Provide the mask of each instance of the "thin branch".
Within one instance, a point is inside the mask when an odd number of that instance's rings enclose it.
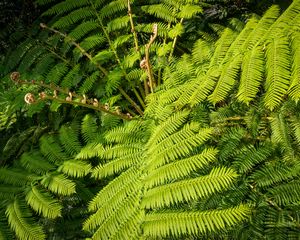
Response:
[[[41,28],[43,28],[49,30],[61,36],[71,43],[73,45],[85,56],[99,69],[103,72],[103,74],[107,75],[108,73],[108,72],[103,66],[99,64],[94,61],[92,56],[88,53],[76,42],[72,38],[65,34],[53,28],[47,26],[46,24],[42,23],[40,24]]]
[[[133,21],[132,11],[130,3],[130,0],[128,0],[128,13],[130,21],[131,29],[132,34],[133,34],[135,46],[135,50],[138,52],[139,52],[139,48],[137,34],[135,30],[134,22]]]
[[[152,68],[150,61],[150,48],[153,43],[155,40],[157,36],[158,32],[158,26],[159,25],[155,24],[153,26],[153,35],[151,35],[149,42],[146,46],[145,49],[145,64],[147,71],[149,80],[150,88],[151,92],[153,93],[156,86],[155,80],[153,75]]]

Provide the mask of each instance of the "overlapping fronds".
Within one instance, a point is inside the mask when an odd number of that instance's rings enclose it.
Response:
[[[103,148],[102,152],[98,155],[102,162],[92,172],[92,176],[98,179],[104,178],[120,173],[101,190],[90,203],[89,208],[93,213],[84,223],[84,229],[94,232],[93,239],[104,239],[118,237],[123,240],[125,235],[150,237],[151,236],[162,237],[169,236],[178,237],[183,234],[191,234],[192,232],[185,232],[180,225],[173,224],[168,226],[160,225],[162,232],[149,231],[153,228],[151,218],[158,215],[154,210],[158,208],[166,208],[204,199],[215,193],[224,191],[232,186],[238,175],[233,169],[225,167],[212,167],[211,172],[200,172],[204,168],[208,168],[211,162],[215,162],[218,151],[211,147],[205,147],[205,143],[212,135],[212,129],[200,128],[198,123],[188,122],[189,111],[185,110],[170,115],[167,119],[162,120],[156,127],[151,121],[147,122],[134,121],[110,131],[105,136],[108,146]],[[240,205],[234,210],[219,210],[233,214],[230,220],[219,219],[210,226],[205,226],[204,221],[211,221],[208,215],[196,208],[192,209],[204,218],[200,228],[192,230],[196,236],[208,230],[213,231],[224,228],[229,222],[233,225],[243,220],[249,212],[249,207]],[[191,212],[179,211],[173,211],[174,218],[182,219],[190,229],[200,220]],[[143,132],[140,131],[147,126],[148,130]],[[211,214],[217,214],[216,210],[211,210]],[[198,152],[199,147],[205,148]],[[143,143],[136,144],[143,139]],[[147,125],[142,128],[142,123]],[[174,231],[169,230],[174,227]]]

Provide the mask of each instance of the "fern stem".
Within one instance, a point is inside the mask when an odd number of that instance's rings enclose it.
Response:
[[[73,101],[69,101],[62,99],[49,96],[47,96],[43,99],[47,100],[48,99],[54,101],[55,101],[66,104],[76,105],[92,109],[103,112],[107,114],[113,115],[125,120],[131,120],[131,117],[128,115],[121,113],[119,113],[107,110],[104,105],[95,106],[91,104],[82,103],[82,102]]]
[[[76,97],[79,101],[70,101],[58,98],[57,96],[52,96],[46,95],[41,98],[41,100],[45,100],[47,99],[69,104],[82,106],[88,108],[89,108],[109,114],[113,115],[125,120],[131,120],[131,116],[123,113],[111,111],[106,108],[104,104],[98,103],[98,106],[94,106],[92,101],[90,101],[86,103],[80,101],[84,99],[83,96],[79,95],[74,92],[70,93],[68,89],[63,89],[52,84],[46,84],[43,82],[37,82],[33,80],[31,81],[20,81],[20,80],[16,83],[21,84],[34,85],[45,88],[49,89],[66,94],[67,95],[71,93],[72,97]]]
[[[156,86],[155,80],[153,74],[152,67],[150,61],[150,48],[153,43],[155,40],[157,36],[158,31],[157,26],[158,28],[157,24],[154,24],[153,29],[153,35],[151,35],[149,42],[146,46],[145,49],[145,55],[146,65],[149,81],[151,93],[153,93]]]
[[[92,56],[85,51],[81,46],[70,37],[67,35],[53,28],[49,27],[46,25],[42,23],[40,25],[41,27],[49,30],[61,36],[71,43],[72,44],[85,56],[99,69],[106,75],[108,74],[107,70],[100,64],[95,62],[92,58]]]
[[[136,103],[136,102],[132,100],[126,92],[120,87],[118,88],[121,93],[133,106],[141,116],[143,116],[143,112],[140,108]]]
[[[115,57],[125,77],[125,78],[129,83],[134,93],[142,106],[145,107],[143,100],[137,91],[136,92],[135,86],[133,86],[131,82],[128,78],[127,74],[123,66],[116,50],[113,45],[109,35],[103,24],[102,20],[97,12],[97,10],[93,3],[94,2],[89,1],[93,8],[95,12],[95,14],[102,30],[107,40],[110,47],[110,48],[114,54]],[[125,91],[120,91],[123,96],[129,101],[130,98],[130,103],[134,105],[133,106],[140,114],[140,108],[126,93],[126,96],[124,95]],[[141,116],[143,115],[142,113]]]
[[[176,36],[173,41],[173,42],[170,54],[169,58],[169,62],[170,61],[173,55],[175,47],[177,42],[178,36]],[[180,20],[180,24],[182,24],[184,19],[185,18],[181,18]]]
[[[135,30],[134,21],[133,23],[132,11],[130,3],[130,0],[128,0],[128,13],[130,21],[131,28],[131,32],[132,32],[134,39],[135,49],[138,53],[139,52],[139,48],[137,34]]]

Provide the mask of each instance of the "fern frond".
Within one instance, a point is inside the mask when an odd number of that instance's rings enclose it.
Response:
[[[55,168],[52,164],[45,160],[43,156],[38,152],[33,152],[29,153],[25,152],[21,157],[20,163],[27,169],[30,171],[41,175],[44,174],[49,171],[54,169]]]
[[[196,5],[188,4],[184,4],[186,5],[183,5],[181,9],[180,8],[180,12],[177,15],[177,17],[182,18],[189,19],[195,16],[196,14],[204,12],[203,11],[203,10],[200,6]]]
[[[93,17],[94,16],[94,12],[92,11],[90,7],[83,7],[73,11],[67,15],[60,18],[54,23],[53,23],[52,27],[55,28],[61,29],[65,29],[74,24],[80,22],[78,21],[86,20]]]
[[[53,197],[48,193],[34,186],[32,186],[30,190],[26,195],[26,200],[29,205],[30,206],[39,214],[47,218],[51,218],[53,219],[61,216],[62,205],[57,201],[53,199]]]
[[[19,200],[16,199],[15,201],[7,206],[6,212],[5,212],[8,219],[8,221],[11,227],[15,232],[19,239],[24,240],[39,240],[46,239],[45,233],[43,232],[42,227],[36,224],[34,224],[30,218],[32,217],[29,211],[26,207],[24,203],[23,205]]]
[[[92,31],[98,28],[99,26],[100,25],[96,22],[92,20],[88,21],[86,21],[80,24],[67,35],[72,38],[76,42],[85,36]]]
[[[200,76],[196,79],[194,81],[192,87],[193,92],[191,96],[189,94],[190,98],[189,101],[192,106],[195,106],[207,98],[207,97],[213,89],[220,75],[220,71],[217,69],[211,68],[206,74],[205,76]]]
[[[80,80],[81,80],[81,73],[80,75],[81,68],[80,64],[76,64],[71,70],[70,68],[67,74],[66,74],[60,83],[60,86],[68,88],[72,88],[70,87],[77,85]]]
[[[239,205],[239,206],[222,210],[215,210],[200,212],[177,212],[153,213],[146,216],[143,230],[146,236],[157,237],[161,237],[178,236],[187,234],[192,235],[197,235],[202,234],[208,232],[216,232],[217,230],[232,226],[244,220],[248,217],[250,213],[250,209],[245,205]]]
[[[292,42],[292,52],[293,56],[292,61],[292,70],[291,83],[289,89],[289,96],[294,100],[297,102],[299,100],[300,96],[300,88],[299,90],[300,82],[300,59],[298,54],[297,54],[300,50],[299,44],[300,40],[300,36],[299,34],[295,34],[293,37]]]
[[[45,135],[40,138],[40,150],[41,152],[50,162],[55,163],[60,163],[63,161],[68,159],[68,157],[66,153],[63,150],[54,137],[55,136]]]
[[[97,48],[101,46],[106,40],[106,38],[101,34],[94,34],[90,36],[85,38],[80,42],[80,46],[87,52]],[[78,61],[83,55],[81,51],[77,48],[74,48],[73,52],[74,54],[74,58]]]
[[[104,147],[104,151],[101,153],[100,157],[107,159],[119,158],[120,157],[131,155],[139,152],[143,150],[143,148],[144,144],[138,143],[133,143],[129,144],[121,144],[113,146],[109,146],[105,148]]]
[[[282,150],[286,155],[287,153],[289,160],[294,160],[296,154],[295,153],[292,143],[291,134],[289,128],[290,128],[285,119],[284,115],[280,113],[272,115],[275,116],[271,122],[272,136],[271,134],[272,140],[273,142],[281,144]]]
[[[271,154],[272,152],[272,148],[270,145],[266,144],[267,145],[258,146],[260,147],[256,148],[252,145],[243,148],[240,152],[236,157],[234,162],[233,165],[240,173],[245,173],[252,170],[254,166],[265,161]]]
[[[101,234],[109,235],[113,235],[113,229],[117,229],[121,224],[129,218],[131,214],[135,212],[135,207],[138,203],[139,195],[134,192],[129,194],[129,196],[119,205],[114,206],[114,204],[108,204],[104,209],[103,205],[97,212],[92,215],[84,222],[83,227],[84,230],[90,230],[95,229],[101,226],[100,229],[104,232]],[[105,239],[104,237],[100,239]],[[107,230],[104,229],[107,228]]]
[[[111,176],[127,169],[130,167],[134,166],[134,164],[138,163],[139,159],[140,161],[143,153],[138,152],[133,154],[127,155],[123,157],[117,158],[105,164],[101,164],[94,168],[92,172],[92,176],[98,179],[101,179],[106,177]]]
[[[0,181],[8,184],[12,184],[14,186],[24,186],[35,179],[36,176],[33,174],[29,174],[22,169],[14,169],[4,168],[0,168]]]
[[[35,66],[33,72],[36,72],[37,74],[36,80],[39,81],[41,81],[45,79],[47,75],[53,67],[55,63],[55,61],[53,53],[47,53],[49,54],[44,54],[42,58],[40,58],[38,62]]]
[[[22,192],[23,190],[24,189],[20,187],[16,187],[11,185],[5,185],[1,184],[0,187],[0,200],[14,200],[16,196]],[[0,231],[0,235],[1,237],[1,233]],[[0,229],[1,231],[1,227]]]
[[[259,20],[257,24],[253,30],[249,35],[242,47],[242,49],[249,50],[253,49],[254,47],[258,45],[265,36],[267,37],[267,33],[269,32],[270,28],[274,23],[279,16],[280,14],[280,9],[277,5],[273,5],[264,13],[263,17]]]
[[[103,50],[99,52],[93,57],[91,61],[94,63],[98,62],[98,63],[102,64],[105,63],[113,58],[114,54],[110,49],[106,49],[104,50]]]
[[[81,144],[78,138],[78,135],[74,129],[70,126],[67,126],[65,125],[61,127],[59,131],[59,138],[61,143],[64,148],[65,151],[71,156],[75,155],[75,154],[79,153],[79,152],[81,148]]]
[[[239,101],[249,104],[256,96],[259,90],[259,88],[263,80],[265,68],[264,70],[264,54],[262,50],[262,46],[256,46],[258,47],[254,47],[251,51],[248,51],[245,55],[243,59],[242,66],[242,71],[240,83],[239,88],[237,95]]]
[[[133,167],[124,172],[117,178],[112,181],[99,192],[96,196],[89,204],[89,209],[90,211],[94,211],[96,210],[106,203],[109,202],[112,197],[115,197],[121,203],[122,199],[126,198],[128,193],[132,192],[134,190],[139,186],[140,182],[137,181],[137,177],[138,169],[135,167]],[[120,196],[116,195],[119,194]]]
[[[237,36],[237,33],[228,28],[226,28],[223,32],[220,38],[215,44],[215,48],[214,53],[211,59],[210,63],[210,67],[214,67],[219,66],[222,64],[225,57],[232,43],[233,43]]]
[[[238,175],[235,171],[229,168],[221,167],[223,168],[214,168],[208,175],[204,176],[197,177],[192,179],[183,180],[173,183],[166,184],[151,189],[146,192],[141,203],[143,207],[148,208],[146,209],[160,208],[176,204],[183,202],[187,202],[205,197],[207,197],[212,194],[223,190],[227,188],[231,185]]]
[[[55,5],[42,14],[43,16],[56,15],[60,14],[61,15],[70,12],[75,9],[88,5],[89,5],[89,1],[87,0],[80,0],[75,2],[71,0],[65,0],[67,1],[63,1]],[[38,0],[39,5],[42,1],[44,2],[45,0]]]
[[[60,174],[55,174],[50,175],[45,175],[40,183],[52,192],[61,195],[67,196],[72,194],[76,192],[75,185],[76,184],[72,181],[66,178],[64,175]]]
[[[80,85],[79,92],[83,94],[84,94],[90,91],[93,87],[95,83],[99,78],[100,74],[99,71],[94,71],[96,72],[93,72],[90,76],[86,78],[81,86]]]
[[[64,173],[68,176],[79,178],[86,176],[90,171],[91,169],[91,165],[82,161],[76,160],[67,160],[69,161],[64,161],[62,165],[59,166],[58,171]]]
[[[181,157],[185,157],[191,152],[193,148],[202,144],[210,137],[212,133],[212,129],[208,128],[198,129],[199,133],[195,133],[196,130],[195,127],[199,127],[192,124],[183,126],[183,129],[172,135],[161,142],[157,146],[149,148],[148,152],[151,156],[148,161],[151,162],[150,169],[154,169],[161,166],[165,164],[173,161]]]
[[[200,39],[196,41],[193,47],[192,52],[193,62],[198,63],[196,64],[201,64],[210,59],[212,54],[212,44],[207,41],[202,40],[204,39]]]
[[[155,186],[164,184],[170,182],[174,179],[180,179],[189,176],[191,173],[196,171],[216,160],[216,156],[218,152],[216,148],[206,148],[199,154],[170,163],[156,169],[150,172],[145,180],[145,189],[151,188]]]
[[[265,106],[271,110],[278,106],[282,101],[285,94],[286,94],[289,87],[291,73],[290,66],[290,50],[288,45],[289,41],[286,36],[281,36],[283,37],[278,37],[273,39],[267,46],[266,56],[267,56],[266,64],[267,70],[267,75],[265,88],[266,92],[265,101]]]
[[[23,57],[26,53],[34,44],[35,43],[31,41],[33,40],[27,39],[29,40],[26,40],[17,46],[15,50],[12,52],[10,54],[5,65],[5,71],[8,72],[9,72],[16,68],[16,67],[22,59]]]
[[[228,94],[232,89],[233,88],[235,83],[236,83],[239,76],[240,66],[241,68],[242,59],[241,55],[235,56],[235,57],[233,61],[226,64],[225,65],[218,81],[213,92],[208,98],[208,100],[215,104],[221,101],[225,100],[228,95]]]
[[[119,69],[113,69],[107,76],[107,85],[106,83],[105,89],[108,94],[112,94],[114,90],[115,90],[120,86],[121,80],[123,76],[123,72]]]
[[[107,24],[107,31],[110,32],[111,32],[125,28],[128,26],[129,22],[130,19],[128,15],[124,16],[116,18],[115,18]]]
[[[106,5],[102,7],[99,13],[100,17],[102,18],[106,18],[110,17],[116,13],[120,12],[127,9],[127,0],[115,0],[113,1],[112,1]],[[133,0],[129,1],[132,2],[132,1]]]
[[[114,48],[116,49],[124,44],[130,42],[128,41],[132,40],[132,34],[128,34],[126,35],[122,35],[118,37],[114,40],[112,44],[113,44]]]
[[[31,49],[28,50],[22,59],[22,60],[19,66],[18,67],[18,71],[23,72],[28,71],[32,65],[34,65],[35,62],[38,61],[39,57],[43,54],[45,54],[45,49],[38,45],[36,45],[31,48]]]
[[[151,4],[153,5],[142,6],[142,10],[147,13],[151,15],[155,15],[155,16],[164,20],[167,22],[176,22],[176,18],[173,13],[174,12],[172,7],[165,4]]]
[[[101,143],[97,143],[91,142],[93,143],[90,143],[81,149],[79,153],[76,155],[76,159],[86,159],[94,157],[98,157],[102,156],[104,149],[103,145]]]
[[[277,203],[281,206],[283,205],[294,204],[298,203],[300,200],[300,183],[298,179],[297,181],[295,181],[277,186],[273,188],[269,191],[269,193],[276,203]]]
[[[140,132],[143,130],[143,123],[140,121],[132,121],[123,126],[119,126],[111,130],[105,134],[105,139],[110,143],[130,143],[137,142],[137,140],[141,140],[144,136],[143,137],[144,133]]]
[[[277,159],[276,160],[277,162],[265,165],[256,171],[251,175],[251,179],[255,181],[258,186],[263,187],[267,187],[277,183],[279,183],[293,178],[299,176],[299,172],[300,166],[298,165],[291,167],[284,164]]]
[[[97,119],[93,116],[90,114],[85,115],[85,116],[82,121],[81,130],[82,135],[85,142],[90,142],[94,140],[97,136],[97,132],[98,128],[97,123]]]
[[[178,130],[179,127],[181,127],[188,117],[190,112],[187,110],[183,110],[185,111],[176,112],[165,121],[163,122],[158,126],[156,128],[152,133],[150,138],[147,143],[147,146],[151,146],[152,144],[156,144],[163,140],[167,137],[171,135],[173,133]]]
[[[67,73],[69,69],[67,65],[64,63],[59,63],[55,65],[47,75],[46,78],[47,82],[52,82],[50,83],[58,84],[61,80],[62,77]]]

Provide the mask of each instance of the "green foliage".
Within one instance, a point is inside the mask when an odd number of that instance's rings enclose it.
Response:
[[[201,18],[205,4],[199,1],[127,1],[123,0],[75,1],[60,1],[38,0],[37,4],[49,6],[44,14],[47,25],[42,24],[42,31],[34,30],[26,39],[21,37],[19,45],[3,61],[3,78],[6,85],[10,71],[19,70],[22,79],[35,79],[39,86],[12,86],[6,94],[1,94],[0,117],[6,121],[0,128],[10,128],[24,116],[36,119],[35,123],[12,136],[4,147],[5,161],[0,170],[0,223],[0,237],[8,235],[20,239],[82,239],[87,238],[100,239],[250,239],[296,239],[299,235],[299,154],[300,150],[299,97],[299,27],[300,1],[295,0],[282,15],[278,6],[272,6],[261,18],[255,15],[245,23],[234,18],[226,27],[211,24],[211,35],[191,26]],[[48,103],[23,106],[23,97],[28,92],[42,92],[55,101],[48,109]],[[139,67],[139,62],[149,54],[148,70]],[[99,114],[84,110],[76,104],[103,111]],[[155,36],[154,22],[159,27],[154,43],[147,45]],[[148,80],[158,85],[149,93]],[[127,122],[122,122],[120,113],[127,111]],[[189,42],[193,34],[201,39]],[[194,47],[186,51],[184,44],[188,47],[195,42]],[[68,107],[60,103],[71,103],[73,107]]]

